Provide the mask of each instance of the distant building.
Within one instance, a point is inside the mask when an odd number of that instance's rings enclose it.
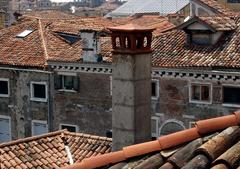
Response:
[[[188,8],[189,0],[146,0],[129,0],[121,6],[115,10],[107,14],[106,17],[113,17],[111,18],[122,17],[131,16],[137,13],[158,13],[161,15],[165,15],[175,13],[181,13],[187,16],[189,12],[189,6]]]

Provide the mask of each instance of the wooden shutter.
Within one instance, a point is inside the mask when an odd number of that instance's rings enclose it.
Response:
[[[62,75],[55,75],[54,78],[54,83],[55,89],[62,89]]]
[[[73,82],[74,89],[75,91],[79,91],[80,87],[80,80],[78,76],[75,76]]]

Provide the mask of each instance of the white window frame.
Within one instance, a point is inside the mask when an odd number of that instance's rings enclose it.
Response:
[[[0,78],[0,81],[4,81],[8,83],[8,94],[0,94],[0,97],[9,97],[10,95],[10,88],[9,79],[7,78]]]
[[[11,121],[11,117],[10,116],[0,115],[1,120],[2,119],[6,119],[9,120],[9,132],[10,140],[9,141],[13,140],[12,139],[12,134]]]
[[[67,76],[75,76],[76,78],[77,74],[78,73],[70,72],[57,72],[58,75]],[[75,93],[78,91],[74,90],[71,90],[63,88],[62,89],[58,89],[58,91],[71,92]],[[63,79],[61,79],[61,83],[63,83],[64,85]]]
[[[110,96],[112,96],[112,86],[113,88],[112,81],[112,76],[108,77],[110,78]]]
[[[205,104],[212,104],[212,83],[200,82],[190,82],[189,85],[189,101],[190,103]],[[208,85],[210,86],[209,93],[209,101],[192,100],[192,86],[193,84],[200,85]]]
[[[155,116],[153,116],[152,115],[151,120],[156,120],[156,127],[155,125],[156,129],[156,133],[153,133],[151,128],[151,136],[154,137],[159,137],[159,117]]]
[[[64,123],[60,123],[59,125],[59,129],[62,130],[63,130],[62,126],[65,125],[63,126],[75,127],[76,128],[76,132],[80,131],[79,130],[79,127],[76,125],[68,124]]]
[[[151,99],[153,100],[157,100],[159,97],[159,91],[160,89],[159,84],[159,80],[157,79],[153,79],[152,78],[151,83],[153,82],[156,83],[156,96],[152,96],[152,88],[151,89]],[[151,86],[152,87],[152,83]]]
[[[47,134],[49,132],[48,125],[47,121],[39,120],[32,120],[32,124],[31,122],[32,128],[31,126],[32,132],[31,132],[33,137],[34,135],[35,137],[34,132],[34,123],[38,123],[46,125],[47,130]]]
[[[30,84],[30,90],[31,96],[30,100],[33,101],[43,102],[47,102],[48,98],[48,87],[47,82],[41,82],[31,81]],[[45,94],[46,98],[38,98],[34,97],[34,89],[33,91],[34,87],[33,88],[34,84],[43,85],[45,85]]]
[[[224,95],[223,89],[224,87],[228,87],[239,88],[240,90],[240,85],[225,84],[222,84],[222,102],[223,102],[223,98],[224,98],[223,94]],[[222,105],[222,106],[227,107],[234,107],[239,108],[240,106],[240,104],[236,104],[222,103]]]
[[[191,128],[195,127],[196,123],[195,121],[190,121],[189,124],[189,128]]]

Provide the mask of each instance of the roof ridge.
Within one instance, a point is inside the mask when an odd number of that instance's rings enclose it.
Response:
[[[230,115],[223,116],[204,120],[197,121],[194,128],[184,130],[174,133],[160,137],[156,140],[133,145],[125,147],[124,146],[122,150],[101,155],[84,159],[82,162],[78,163],[62,168],[63,169],[77,169],[96,168],[115,163],[123,161],[127,159],[141,155],[170,148],[180,145],[201,137],[201,135],[205,135],[214,132],[233,126],[240,126],[240,110]]]
[[[2,148],[6,146],[14,145],[20,143],[33,141],[37,139],[48,137],[62,134],[62,133],[66,132],[66,129],[62,130],[61,130],[53,132],[40,135],[30,137],[16,140],[4,143],[2,143],[0,144],[0,148]]]
[[[79,133],[66,131],[63,133],[68,135],[75,136],[80,136],[88,138],[94,139],[98,140],[96,139],[101,140],[108,141],[112,141],[112,138],[110,138],[102,136],[87,134],[83,133]]]
[[[41,19],[38,19],[39,25],[39,31],[42,42],[43,49],[45,54],[45,58],[46,56],[45,60],[48,60],[49,56],[47,50],[47,48],[46,41],[45,41],[43,29]]]

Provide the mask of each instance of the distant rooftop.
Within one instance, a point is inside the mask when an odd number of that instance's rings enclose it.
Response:
[[[161,15],[166,15],[171,13],[175,13],[182,9],[184,7],[189,4],[189,0],[145,0],[129,0],[129,1],[125,3],[121,6],[107,15],[107,17],[113,17],[130,16],[135,14],[136,13],[158,13]]]

